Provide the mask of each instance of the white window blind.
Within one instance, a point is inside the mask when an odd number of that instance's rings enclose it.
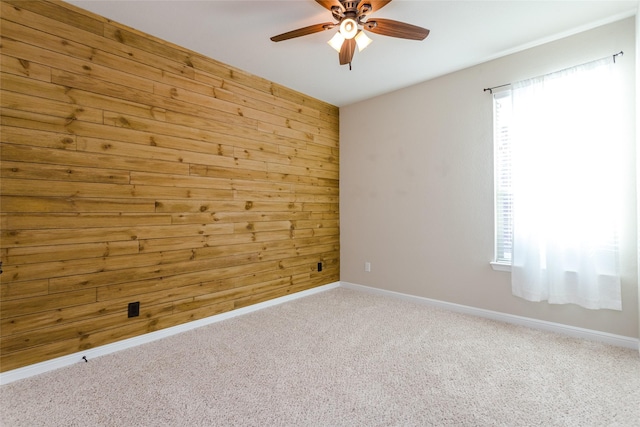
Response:
[[[495,259],[496,263],[511,264],[512,258],[513,231],[512,212],[512,203],[513,199],[511,174],[512,170],[512,160],[509,128],[512,116],[511,105],[511,91],[504,91],[494,94],[494,150],[495,204]]]

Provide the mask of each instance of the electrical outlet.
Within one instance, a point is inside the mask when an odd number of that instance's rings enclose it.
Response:
[[[140,312],[140,302],[133,302],[128,304],[128,317],[130,318],[139,316]]]
[[[369,262],[365,262],[364,268],[365,272],[371,272],[371,263]]]
[[[317,271],[320,272],[321,272],[323,267],[321,262],[318,262],[317,267]]]

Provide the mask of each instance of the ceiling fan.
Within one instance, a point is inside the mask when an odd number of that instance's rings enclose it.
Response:
[[[339,61],[341,65],[349,64],[349,69],[357,46],[360,52],[373,41],[365,34],[364,30],[380,35],[413,40],[424,40],[428,35],[430,30],[410,24],[394,20],[377,18],[369,18],[368,15],[387,5],[392,0],[314,0],[319,4],[330,11],[337,23],[329,22],[317,24],[301,28],[271,37],[271,41],[278,42],[339,27],[339,30],[328,43],[339,52]]]

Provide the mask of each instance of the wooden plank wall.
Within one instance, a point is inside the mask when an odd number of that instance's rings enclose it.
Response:
[[[0,370],[5,371],[158,330],[339,280],[338,108],[61,2],[2,0],[1,5],[1,258],[3,262],[0,302]],[[140,317],[127,318],[127,303],[140,301]]]

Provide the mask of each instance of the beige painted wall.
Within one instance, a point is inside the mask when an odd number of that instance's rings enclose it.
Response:
[[[640,150],[637,149],[640,145],[640,133],[637,129],[637,127],[640,122],[640,84],[636,84],[636,158],[637,162],[636,164],[640,164]],[[636,17],[636,70],[640,70],[640,1],[638,1],[638,7]],[[640,278],[640,229],[638,229],[637,247],[638,249],[638,274]],[[640,188],[640,170],[636,169],[637,187]],[[640,199],[638,199],[637,204],[638,208],[637,217],[640,223]],[[640,312],[640,285],[639,287],[639,296],[638,300],[639,310]],[[640,329],[640,314],[638,317],[639,331]]]
[[[509,273],[493,271],[489,264],[493,256],[493,201],[492,98],[481,89],[547,73],[623,51],[625,55],[619,62],[628,80],[629,146],[633,147],[635,127],[635,18],[624,20],[511,55],[389,94],[341,108],[340,115],[341,161],[341,280],[348,282],[491,310],[638,338],[638,279],[636,233],[636,210],[634,156],[630,155],[626,166],[631,174],[627,191],[629,203],[623,240],[623,311],[589,310],[573,305],[554,305],[528,302],[511,295]],[[371,272],[364,272],[364,262],[371,262]]]

